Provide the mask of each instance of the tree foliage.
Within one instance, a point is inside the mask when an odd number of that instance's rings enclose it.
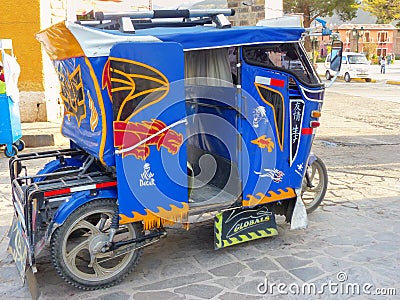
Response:
[[[373,15],[377,17],[377,23],[382,23],[386,24],[390,23],[395,20],[400,20],[400,0],[363,0],[362,7],[365,10],[369,12]]]
[[[284,0],[283,3],[284,13],[304,13],[304,27],[310,27],[311,23],[317,18],[331,16],[336,12],[343,21],[344,21],[353,19],[356,15],[357,11],[359,7],[359,1],[357,0],[292,0]]]

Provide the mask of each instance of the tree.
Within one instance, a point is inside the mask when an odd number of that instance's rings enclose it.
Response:
[[[285,13],[303,13],[303,20],[305,28],[311,27],[312,22],[317,18],[331,16],[335,13],[339,14],[340,19],[344,21],[353,19],[356,15],[359,7],[359,3],[358,0],[326,0],[328,1],[320,0],[283,0],[283,8]],[[311,43],[306,41],[305,46],[308,51],[310,50]]]
[[[362,8],[377,17],[377,23],[382,23],[387,24],[392,22],[392,21],[400,19],[400,0],[364,0],[362,4]]]

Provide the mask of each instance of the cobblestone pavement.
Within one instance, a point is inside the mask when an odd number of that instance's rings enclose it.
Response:
[[[279,236],[259,240],[216,251],[213,250],[213,225],[210,221],[196,224],[189,231],[174,229],[168,231],[168,237],[147,248],[135,271],[117,286],[104,290],[90,292],[78,290],[63,282],[53,269],[47,252],[39,258],[37,278],[44,299],[258,299],[266,298],[279,299],[382,299],[373,293],[390,292],[389,288],[396,288],[397,298],[400,293],[400,134],[400,104],[341,95],[328,92],[314,150],[326,163],[329,174],[328,192],[322,206],[309,216],[309,229],[292,232],[282,218],[278,218]],[[29,299],[30,295],[26,286],[23,288],[10,255],[5,252],[7,240],[4,236],[10,223],[12,211],[6,158],[0,158],[1,171],[0,176],[0,299]],[[320,291],[324,286],[324,293],[316,296],[292,294],[296,286],[312,282]],[[289,295],[278,295],[277,283],[290,285],[291,289],[279,287]],[[361,294],[352,293],[361,287]],[[362,287],[372,294],[363,294]],[[267,285],[270,289],[263,295],[263,291]]]

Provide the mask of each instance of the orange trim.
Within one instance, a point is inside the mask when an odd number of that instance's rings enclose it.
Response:
[[[137,212],[132,211],[133,217],[129,217],[123,214],[120,214],[120,219],[119,223],[124,224],[142,221],[143,222],[144,230],[147,230],[160,227],[162,225],[170,225],[178,223],[182,223],[185,228],[188,229],[188,222],[187,222],[189,207],[188,203],[182,202],[183,207],[181,208],[169,203],[171,210],[167,210],[159,206],[157,207],[160,212],[154,212],[145,208],[146,214],[143,215]]]
[[[278,189],[279,195],[277,192],[271,191],[268,192],[269,195],[266,195],[260,192],[256,194],[256,196],[251,195],[247,195],[247,199],[242,201],[242,206],[252,206],[269,203],[274,202],[279,200],[288,199],[295,197],[296,197],[295,191],[291,188],[286,188],[286,191],[282,190],[283,189]],[[259,198],[256,197],[258,196]]]
[[[80,45],[74,36],[66,26],[65,22],[61,22],[54,25],[49,28],[39,32],[35,35],[36,39],[41,42],[45,50],[52,60],[61,60],[69,58],[76,57],[84,56],[84,52]]]
[[[268,87],[264,85],[256,83],[254,83],[261,99],[269,106],[271,107],[274,113],[274,121],[279,145],[282,152],[283,150],[284,138],[284,134],[285,130],[284,130],[285,110],[284,98],[283,96],[280,92],[274,89]],[[265,99],[264,98],[259,88],[263,88],[271,91],[278,94],[281,98],[283,107],[282,126],[282,132],[280,133],[279,134],[278,127],[276,118],[276,114],[274,106]]]
[[[129,74],[117,69],[113,69],[114,72],[123,76],[128,80],[125,81],[113,78],[111,78],[111,82],[119,82],[124,83],[128,86],[112,89],[112,93],[119,90],[127,90],[131,89],[131,91],[121,104],[119,110],[116,120],[119,121],[121,120],[121,116],[123,109],[127,102],[131,101],[137,97],[145,94],[149,94],[156,91],[165,91],[162,95],[156,99],[138,108],[128,116],[129,117],[122,121],[128,121],[134,116],[146,108],[162,100],[166,97],[169,92],[170,86],[168,79],[164,74],[157,69],[149,65],[136,61],[125,59],[123,58],[111,57],[108,59],[115,61],[123,62],[143,67],[153,72],[159,76],[162,80],[155,77],[147,76],[140,74]],[[159,83],[160,87],[159,88],[146,90],[135,94],[136,90],[136,86],[134,78],[140,78]]]
[[[106,140],[107,132],[106,113],[104,105],[104,103],[101,91],[100,85],[95,74],[93,67],[90,62],[88,58],[85,55],[85,62],[88,67],[90,71],[90,75],[91,75],[96,92],[99,107],[100,107],[101,116],[102,130],[102,134],[101,141],[99,149],[99,158],[101,162],[101,163],[105,165],[104,158],[104,152]]]

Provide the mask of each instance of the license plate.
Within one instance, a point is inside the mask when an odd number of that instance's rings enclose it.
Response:
[[[16,265],[18,269],[23,282],[25,281],[25,276],[28,254],[28,248],[27,243],[26,236],[23,230],[22,225],[17,217],[14,214],[13,222],[8,234],[9,239],[9,243],[8,250],[12,255],[14,259]]]

